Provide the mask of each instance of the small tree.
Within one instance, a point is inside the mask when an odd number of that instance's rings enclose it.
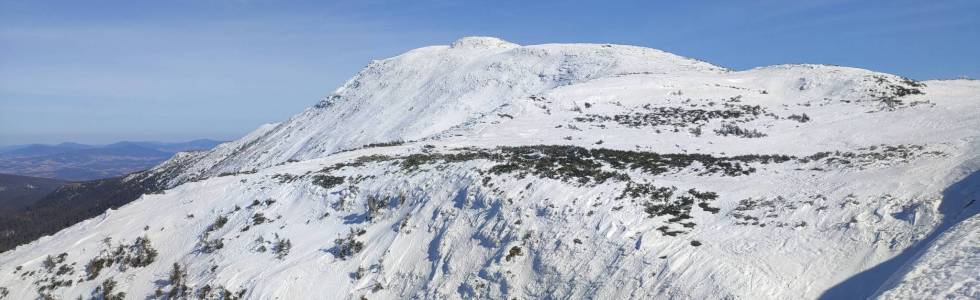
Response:
[[[219,239],[207,240],[202,240],[200,243],[200,252],[209,254],[217,251],[223,248],[224,244],[223,243],[223,238],[217,238]]]
[[[291,241],[287,239],[277,239],[277,240],[273,247],[273,251],[277,259],[282,259],[289,254],[291,247]]]
[[[86,280],[94,280],[101,272],[105,268],[112,264],[112,261],[101,256],[98,256],[89,261],[86,265],[85,270],[87,275]]]
[[[113,279],[109,278],[96,288],[95,292],[93,294],[94,299],[115,300],[122,300],[126,298],[126,293],[124,292],[113,293],[118,283]]]
[[[131,256],[127,256],[127,260],[130,266],[135,267],[141,267],[146,266],[154,262],[158,254],[157,250],[154,249],[150,243],[149,239],[146,237],[138,237],[130,248],[131,252]]]
[[[177,263],[174,263],[168,279],[169,279],[171,290],[167,293],[168,299],[180,299],[185,298],[190,295],[188,295],[188,288],[186,284],[186,270]]]
[[[362,242],[355,239],[356,236],[362,234],[364,230],[357,230],[351,229],[351,230],[347,237],[338,239],[335,240],[335,246],[333,249],[333,254],[337,257],[341,259],[345,259],[363,250],[364,246]]]
[[[207,227],[206,232],[211,232],[217,230],[221,228],[228,222],[228,218],[222,215],[217,218],[212,224]]]
[[[54,259],[52,256],[48,255],[42,262],[42,266],[49,272],[50,272],[54,269],[57,264],[56,264]]]
[[[505,258],[506,261],[509,261],[514,258],[514,257],[523,255],[522,249],[518,246],[514,246],[512,247],[511,247],[507,254]]]

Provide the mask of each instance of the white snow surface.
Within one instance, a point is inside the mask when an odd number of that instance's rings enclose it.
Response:
[[[145,196],[127,205],[0,255],[0,293],[11,299],[31,299],[43,294],[66,299],[98,295],[97,287],[111,279],[127,298],[156,298],[155,291],[166,293],[176,286],[168,277],[175,263],[187,269],[185,284],[191,292],[221,286],[250,299],[556,298],[671,299],[962,298],[977,298],[977,206],[980,158],[980,81],[966,80],[907,81],[897,76],[853,68],[817,65],[781,65],[736,72],[649,48],[599,44],[557,44],[521,46],[491,37],[464,38],[448,46],[425,47],[372,63],[320,103],[281,123],[265,125],[245,137],[207,152],[182,154],[154,170],[170,174],[172,189]],[[487,156],[453,160],[444,155],[500,152],[496,147],[550,145],[722,158],[740,155],[787,155],[795,158],[776,163],[746,162],[753,170],[735,176],[709,172],[708,160],[658,172],[603,163],[589,171],[616,171],[630,178],[582,181],[526,172],[493,172],[505,164]],[[676,188],[672,202],[691,190],[716,193],[718,198],[691,206],[689,220],[673,220],[675,215],[646,213],[652,200],[626,192],[639,184]],[[143,236],[158,253],[146,266],[107,266],[89,280],[86,265]],[[349,256],[338,255],[335,241],[352,233],[364,248]],[[765,135],[751,138],[717,133],[726,123]],[[288,253],[277,258],[275,241],[290,240]],[[203,242],[219,240],[224,246],[212,252],[202,251]],[[341,184],[316,184],[320,175],[343,179]],[[545,156],[539,147],[519,157],[532,160]],[[411,166],[412,155],[439,157]],[[45,267],[45,259],[63,253],[64,260]],[[897,87],[916,89],[921,93],[895,94]],[[220,217],[228,220],[223,226],[212,226]]]
[[[980,269],[980,215],[975,215],[940,235],[938,240],[931,244],[924,254],[917,260],[904,272],[899,274],[899,282],[878,297],[884,299],[934,299],[945,298],[974,299],[980,298],[980,279],[977,274]]]
[[[722,74],[726,70],[706,63],[692,60],[654,49],[629,46],[574,44],[520,46],[490,37],[469,37],[456,41],[450,46],[433,46],[416,49],[392,58],[374,61],[317,105],[272,128],[263,127],[244,139],[255,143],[240,143],[220,147],[198,158],[178,180],[263,168],[287,161],[323,157],[332,153],[373,143],[422,139],[447,130],[531,95],[538,94],[560,87],[602,78],[638,74]]]

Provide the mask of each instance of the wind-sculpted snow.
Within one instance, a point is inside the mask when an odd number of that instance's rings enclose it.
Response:
[[[907,259],[898,261],[900,268],[896,268],[887,281],[877,290],[877,297],[885,299],[898,299],[955,298],[974,299],[980,296],[980,277],[976,272],[980,265],[980,218],[977,214],[980,210],[977,200],[980,193],[980,172],[975,171],[944,190],[944,200],[939,209],[944,215],[943,223],[931,234],[914,247],[908,249],[892,261],[907,255]],[[973,160],[974,167],[980,165],[980,160]]]
[[[980,279],[976,273],[980,268],[980,216],[975,215],[946,232],[926,250],[918,260],[902,275],[899,283],[881,294],[879,298],[888,299],[917,299],[959,297],[965,299],[975,299],[980,296]]]
[[[833,295],[874,295],[903,298],[955,296],[974,298],[977,275],[968,272],[976,252],[969,244],[975,221],[952,222],[949,206],[978,196],[976,188],[958,188],[980,163],[980,82],[967,80],[914,82],[897,76],[844,67],[788,65],[734,72],[651,49],[614,45],[553,45],[521,46],[491,38],[465,38],[450,45],[421,48],[388,60],[376,61],[320,103],[282,123],[265,126],[241,140],[222,145],[206,154],[184,154],[141,176],[169,183],[170,188],[0,255],[0,294],[14,300],[49,295],[64,298],[86,297],[248,299],[556,298],[645,299],[811,299]],[[917,289],[903,283],[922,280],[935,284]],[[902,255],[919,248],[930,250],[921,255]],[[934,270],[951,265],[966,267],[943,272]],[[960,283],[943,286],[945,277]]]

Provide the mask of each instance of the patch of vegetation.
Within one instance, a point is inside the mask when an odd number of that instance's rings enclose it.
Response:
[[[261,202],[258,200],[253,200],[253,202],[245,208],[249,209],[252,209],[261,205]]]
[[[714,131],[717,135],[722,136],[735,136],[745,138],[760,138],[768,135],[753,129],[745,129],[738,126],[734,124],[728,123],[723,123],[719,129],[715,129]]]
[[[70,279],[63,279],[62,276],[69,276],[74,274],[74,265],[65,263],[68,253],[62,253],[56,256],[47,255],[42,262],[40,271],[44,271],[44,273],[39,272],[42,278],[36,280],[32,283],[37,287],[38,294],[46,295],[46,291],[52,291],[59,288],[71,286],[74,282]],[[32,271],[30,275],[36,274]],[[20,270],[20,266],[15,271]]]
[[[861,168],[873,165],[890,165],[896,163],[907,163],[913,160],[925,157],[939,157],[947,155],[940,151],[926,151],[924,146],[918,145],[899,145],[895,146],[887,145],[877,145],[858,149],[856,152],[843,152],[839,151],[831,152],[820,152],[800,159],[800,162],[806,163],[811,162],[819,162],[832,167],[845,168],[852,167]]]
[[[368,144],[361,147],[362,149],[371,148],[382,147],[386,147],[397,146],[405,144],[405,141],[398,140],[398,141],[383,142],[377,143]]]
[[[252,225],[260,225],[270,220],[266,218],[263,213],[259,212],[256,212],[252,217]]]
[[[265,244],[271,244],[271,242],[264,240],[266,239],[262,236],[258,236],[254,242],[256,246],[253,247],[256,252],[265,253],[268,249]]]
[[[776,220],[782,213],[795,211],[799,208],[798,204],[811,205],[814,203],[811,199],[819,199],[823,197],[821,194],[806,200],[799,202],[791,201],[781,196],[777,196],[773,198],[761,198],[757,199],[749,198],[740,200],[738,204],[729,215],[736,219],[735,225],[750,225],[762,227],[772,226],[777,227],[806,227],[806,221],[800,221],[793,224]],[[824,206],[814,210],[818,212],[827,208]]]
[[[319,172],[323,173],[328,174],[332,171],[337,170],[348,167],[359,167],[365,164],[384,161],[389,161],[394,159],[389,156],[376,154],[374,155],[362,156],[348,162],[338,163],[331,166],[326,167]]]
[[[209,299],[232,300],[238,300],[243,299],[246,292],[246,290],[242,289],[237,292],[233,293],[225,287],[221,285],[212,288],[211,284],[206,284],[198,289],[195,294],[200,299]],[[161,291],[159,296],[162,296],[162,291]]]
[[[719,212],[720,212],[720,208],[712,207],[707,203],[705,202],[698,203],[698,205],[702,210],[715,214]]]
[[[664,225],[659,227],[655,230],[658,230],[662,234],[666,236],[676,236],[685,232],[682,231],[672,230],[668,225]]]
[[[403,171],[414,171],[425,165],[440,163],[452,163],[476,160],[488,160],[498,163],[487,171],[493,174],[515,173],[520,177],[529,175],[583,184],[599,184],[611,179],[628,182],[629,176],[621,171],[640,171],[652,175],[657,175],[690,167],[696,163],[701,167],[700,175],[721,174],[727,176],[747,175],[757,170],[748,163],[781,163],[795,158],[791,156],[781,155],[748,155],[729,157],[717,157],[705,154],[661,154],[657,153],[604,149],[588,149],[580,147],[561,145],[538,145],[536,146],[502,147],[491,149],[462,148],[450,153],[420,153],[399,157],[383,156],[377,155],[362,157],[352,162],[342,163],[326,168],[320,172],[327,172],[347,167],[357,167],[369,162],[398,161]]]
[[[495,155],[490,151],[481,151],[474,149],[463,149],[463,151],[448,153],[429,153],[411,154],[400,158],[401,160],[400,165],[403,170],[412,171],[417,170],[420,166],[436,162],[451,163],[470,161],[480,159],[492,159]]]
[[[344,183],[345,178],[341,177],[326,175],[319,174],[313,176],[313,180],[312,183],[318,186],[328,189],[332,188],[343,183]]]
[[[66,253],[62,253],[54,257],[48,255],[42,262],[42,267],[50,273],[54,270],[57,266],[65,261],[68,254]]]
[[[596,156],[593,150],[578,147],[546,146],[533,148],[513,147],[500,148],[502,164],[490,168],[489,172],[493,174],[511,173],[515,172],[522,175],[530,174],[543,178],[547,178],[582,184],[596,183],[602,183],[610,179],[625,180],[629,179],[628,175],[613,171],[603,170],[603,161]]]
[[[144,237],[138,237],[130,247],[129,254],[122,262],[134,268],[143,267],[148,265],[155,261],[158,253],[152,246],[148,238]]]
[[[206,228],[205,232],[208,233],[215,231],[223,227],[228,222],[228,218],[222,215],[217,217],[215,221]]]
[[[905,103],[901,98],[911,95],[918,95],[925,94],[919,89],[925,87],[924,83],[919,82],[906,78],[901,78],[896,82],[881,75],[873,75],[867,80],[871,80],[878,84],[879,88],[873,88],[868,90],[869,94],[874,98],[879,107],[879,111],[889,110],[889,111],[910,106]]]
[[[710,213],[715,214],[720,212],[720,208],[711,207],[709,203],[715,200],[719,197],[717,193],[708,191],[709,192],[702,192],[695,189],[689,189],[688,194],[693,198],[698,200],[698,206],[703,210]]]
[[[711,213],[718,213],[720,209],[712,207],[708,204],[719,197],[717,193],[699,191],[695,189],[690,189],[686,192],[678,193],[676,187],[664,187],[646,183],[639,183],[629,182],[618,199],[627,198],[640,201],[645,213],[651,218],[663,216],[667,216],[666,223],[678,223],[684,228],[694,228],[696,224],[687,220],[692,219],[691,212],[695,203],[704,210]],[[665,235],[672,236],[687,232],[684,230],[674,230],[667,224],[656,229]]]
[[[523,255],[523,253],[521,247],[517,246],[512,246],[514,247],[511,247],[507,254],[505,258],[506,261],[511,261],[512,258]]]
[[[292,245],[290,240],[286,239],[279,239],[278,236],[276,241],[273,245],[272,251],[276,258],[281,260],[285,258],[289,253],[291,249]]]
[[[492,157],[503,163],[489,169],[492,174],[511,173],[530,174],[540,177],[580,183],[602,183],[610,179],[629,182],[629,176],[616,170],[636,170],[653,175],[657,175],[686,168],[698,162],[703,168],[702,175],[715,174],[719,173],[730,176],[749,174],[756,170],[744,164],[750,162],[768,163],[789,160],[788,156],[745,156],[726,158],[720,158],[702,154],[660,154],[656,153],[603,149],[588,149],[571,146],[526,146],[522,147],[503,147],[498,149],[499,155]]]
[[[709,192],[702,192],[695,189],[690,189],[687,193],[696,199],[703,201],[710,201],[715,200],[719,197],[717,193],[708,191]]]
[[[733,105],[726,102],[726,109],[708,109],[677,107],[655,107],[649,104],[643,106],[638,109],[626,114],[619,114],[611,116],[593,114],[589,114],[582,117],[576,117],[574,121],[583,122],[607,122],[611,121],[631,128],[650,127],[671,127],[678,128],[702,126],[713,120],[727,120],[741,122],[745,122],[757,119],[761,115],[765,113],[765,109],[757,105]]]
[[[118,245],[110,251],[104,250],[86,264],[87,280],[93,280],[100,274],[102,270],[113,265],[118,265],[120,270],[123,271],[130,267],[135,268],[145,267],[154,262],[159,253],[152,246],[149,239],[145,237],[139,237],[130,245]]]
[[[644,198],[653,202],[666,202],[670,200],[676,190],[676,187],[657,187],[651,184],[629,182],[619,198],[621,199],[629,197],[635,199],[640,198]]]
[[[232,172],[223,172],[217,175],[217,177],[235,176],[240,175],[253,174],[257,173],[257,169],[250,169],[252,170],[247,170]]]
[[[339,238],[335,240],[335,246],[329,250],[336,257],[343,260],[356,254],[363,250],[364,246],[363,242],[356,240],[356,237],[364,234],[366,232],[362,229],[351,229],[350,233],[345,238]]]
[[[172,267],[167,280],[169,288],[169,291],[165,292],[158,288],[155,293],[155,296],[161,300],[165,294],[166,299],[186,299],[191,296],[189,288],[186,281],[187,273],[186,269],[179,264],[175,262]]]
[[[811,120],[809,116],[806,114],[804,113],[800,115],[793,114],[787,117],[787,119],[793,120],[798,122],[803,123],[807,122]]]
[[[224,247],[223,238],[214,239],[208,240],[206,239],[199,242],[198,250],[202,253],[208,254],[216,252]]]
[[[126,299],[126,292],[121,292],[115,293],[115,289],[117,285],[117,283],[114,279],[110,278],[103,282],[99,287],[98,285],[93,293],[93,299],[114,300],[122,300]]]
[[[761,200],[757,200],[750,198],[740,200],[737,206],[733,210],[730,215],[736,219],[736,225],[760,225],[764,227],[764,223],[760,224],[759,218],[748,213],[750,211],[757,209],[760,205],[768,211],[773,211],[775,206],[773,201]]]
[[[366,268],[362,267],[358,267],[356,271],[350,274],[353,279],[358,280],[363,279],[366,274],[368,270]]]
[[[668,215],[673,216],[667,220],[669,222],[677,222],[693,218],[690,214],[693,203],[694,202],[691,197],[681,196],[669,201],[659,203],[650,201],[644,204],[645,208],[644,211],[651,217]]]
[[[301,176],[289,174],[281,173],[283,174],[276,174],[271,177],[276,180],[280,183],[287,183],[295,181],[295,180],[300,178]]]

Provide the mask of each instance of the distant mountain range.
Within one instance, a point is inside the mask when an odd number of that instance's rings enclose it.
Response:
[[[0,148],[0,173],[74,181],[89,180],[118,176],[149,168],[163,162],[178,152],[189,151],[208,150],[222,142],[205,138],[186,142],[171,143],[147,141],[125,141],[104,145],[91,145],[75,143],[62,143],[54,145],[36,144],[8,146]]]

